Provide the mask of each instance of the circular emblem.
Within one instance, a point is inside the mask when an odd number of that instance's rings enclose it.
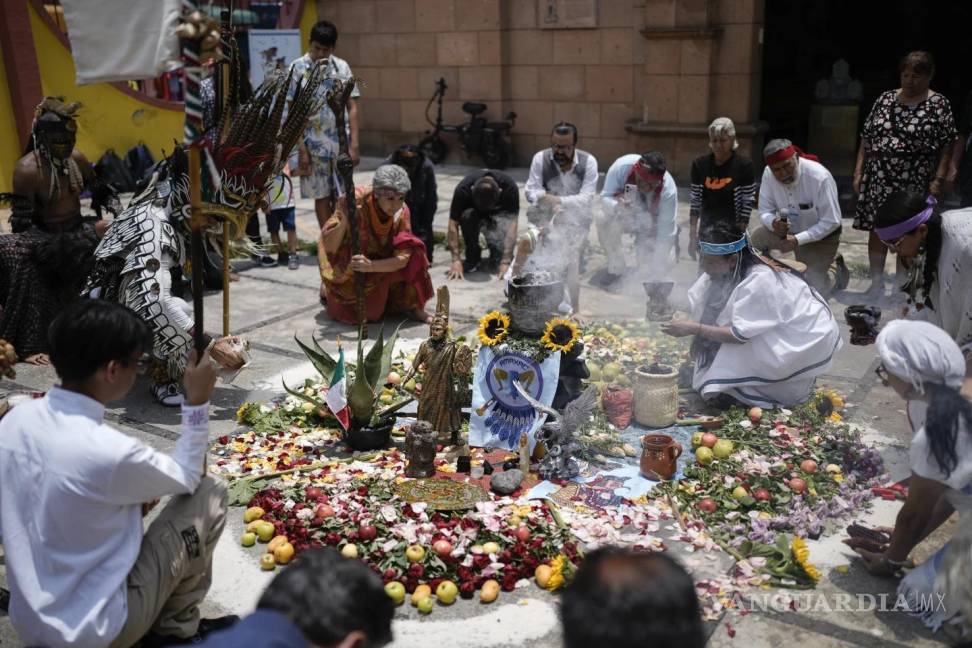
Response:
[[[544,385],[540,366],[530,358],[517,353],[508,353],[493,358],[487,368],[486,385],[491,398],[505,409],[516,411],[520,409],[532,410],[532,406],[516,389],[513,382],[518,382],[529,395],[539,401]]]

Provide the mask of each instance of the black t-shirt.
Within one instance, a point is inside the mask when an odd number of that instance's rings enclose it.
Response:
[[[751,160],[734,152],[728,161],[720,166],[716,165],[714,154],[707,154],[694,159],[691,169],[691,212],[700,216],[702,223],[722,221],[735,225],[738,221],[748,220],[752,208],[755,192],[754,166]]]
[[[450,219],[459,221],[462,213],[468,209],[475,208],[472,198],[472,187],[480,179],[487,176],[492,177],[497,183],[501,192],[496,205],[490,211],[481,213],[477,210],[477,215],[482,218],[490,218],[500,214],[511,214],[515,217],[519,211],[519,193],[517,184],[511,177],[502,172],[493,170],[484,169],[472,172],[465,176],[456,187],[454,193],[450,208]]]

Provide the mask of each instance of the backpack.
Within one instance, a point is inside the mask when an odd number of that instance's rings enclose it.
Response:
[[[108,149],[98,161],[95,167],[97,175],[105,182],[113,185],[118,192],[124,193],[133,191],[135,187],[135,183],[127,167],[112,149]]]
[[[125,164],[135,184],[142,182],[153,167],[155,163],[153,156],[145,143],[140,141],[137,145],[131,148],[127,153],[125,159]]]

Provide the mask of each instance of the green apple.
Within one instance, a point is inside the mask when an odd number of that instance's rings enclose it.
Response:
[[[487,554],[496,554],[500,552],[500,547],[498,543],[491,541],[483,544],[482,547],[483,551]]]
[[[341,553],[344,557],[353,559],[358,557],[358,549],[355,543],[348,543],[341,548]]]
[[[433,598],[430,596],[425,596],[418,601],[416,606],[420,614],[430,614],[433,609]]]
[[[256,534],[252,532],[244,532],[240,538],[240,542],[242,546],[246,547],[250,547],[254,545],[256,541]]]
[[[275,533],[275,528],[273,524],[269,522],[264,521],[257,526],[256,533],[260,542],[269,542],[273,537]]]
[[[724,459],[730,456],[733,451],[733,442],[727,439],[719,439],[715,444],[712,449],[714,456],[719,459]]]
[[[404,585],[401,582],[393,581],[386,584],[384,588],[385,592],[393,601],[395,605],[399,605],[403,603],[405,598],[406,592]]]
[[[260,559],[260,564],[261,570],[267,571],[271,571],[275,569],[276,564],[276,560],[272,554],[263,554]]]
[[[704,432],[698,431],[692,434],[691,440],[692,448],[699,448],[702,444],[702,439]]]
[[[436,597],[442,605],[451,605],[455,600],[458,593],[458,587],[451,581],[445,580],[440,583],[436,589]]]
[[[416,563],[422,560],[425,555],[425,550],[422,546],[413,544],[406,548],[405,554],[407,559],[410,563]]]
[[[748,492],[743,486],[736,486],[732,492],[733,499],[740,500],[750,496]]]
[[[706,465],[710,463],[713,459],[713,454],[712,450],[706,447],[702,446],[697,448],[695,452],[695,456],[698,463],[702,465]]]

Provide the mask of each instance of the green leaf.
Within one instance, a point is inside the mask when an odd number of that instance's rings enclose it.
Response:
[[[391,337],[384,343],[384,348],[381,357],[381,364],[379,374],[379,379],[382,380],[390,373],[392,364],[392,355],[398,337],[401,324],[395,330]]]
[[[381,372],[382,366],[384,343],[383,324],[375,341],[364,360],[364,372],[368,382],[372,390],[376,390],[378,385],[384,382],[383,378],[388,374],[387,370],[383,375]]]
[[[324,383],[328,385],[338,362],[319,346],[313,337],[315,349],[310,348],[299,340],[295,334],[294,339],[305,355],[319,373],[323,376]]]
[[[228,506],[247,506],[254,496],[259,492],[267,487],[273,478],[242,478],[232,481],[228,486]]]
[[[348,401],[353,417],[358,424],[369,424],[374,410],[375,394],[373,389],[367,380],[366,371],[355,371],[354,379],[348,392]],[[357,352],[357,367],[364,367],[363,338],[363,325],[359,325]]]

